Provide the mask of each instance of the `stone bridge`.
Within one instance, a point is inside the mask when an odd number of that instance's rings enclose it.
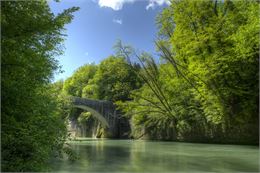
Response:
[[[120,120],[121,116],[119,112],[119,111],[116,110],[116,106],[110,101],[89,99],[85,98],[73,97],[71,98],[73,106],[74,107],[85,110],[89,112],[91,112],[92,116],[94,116],[100,122],[102,126],[111,137],[116,137],[120,136],[119,127]]]

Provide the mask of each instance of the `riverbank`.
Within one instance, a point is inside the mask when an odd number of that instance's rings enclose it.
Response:
[[[95,138],[81,137],[77,137],[68,141],[80,141],[78,142],[85,141],[102,140],[123,140],[140,141],[145,141],[162,142],[171,142],[182,143],[186,143],[203,144],[211,144],[228,145],[236,145],[253,146],[258,146],[259,148],[259,144],[255,143],[234,143],[222,142],[206,141],[183,141],[179,140],[177,141],[167,140],[145,139],[136,139],[132,138],[130,139],[124,138],[120,139],[116,138]]]

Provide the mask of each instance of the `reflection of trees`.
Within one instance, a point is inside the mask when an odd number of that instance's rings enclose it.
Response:
[[[136,141],[132,143],[130,158],[131,161],[129,165],[129,171],[141,172],[145,171],[146,172],[166,172],[179,171],[182,169],[180,168],[185,168],[187,164],[185,159],[183,160],[182,161],[182,157],[178,157],[180,152],[178,145],[177,147],[172,145],[172,143],[167,144],[167,142],[161,142],[141,141]]]
[[[98,145],[95,147],[96,146],[92,146],[96,149],[96,153],[91,154],[94,155],[95,159],[94,159],[97,164],[98,162],[98,165],[95,165],[95,169],[92,171],[111,172],[120,170],[121,171],[125,164],[128,163],[129,163],[129,157],[130,153],[129,152],[129,148],[127,147],[119,141],[116,142],[112,140],[108,140],[101,144],[103,144],[103,148],[101,151]]]
[[[74,172],[80,171],[107,172],[111,172],[121,170],[123,170],[124,165],[128,165],[125,163],[129,163],[129,148],[125,145],[119,141],[109,140],[103,140],[97,139],[99,140],[93,140],[86,142],[81,142],[76,144],[73,147],[81,159],[70,165],[75,168],[73,169],[68,169]],[[61,168],[64,170],[62,167]]]
[[[146,145],[145,141],[133,141],[131,142],[130,151],[130,159],[129,166],[127,168],[128,171],[135,171],[139,172],[140,171],[144,171],[144,169],[147,165],[145,164],[144,155],[146,155]]]
[[[177,172],[181,171],[188,172],[200,172],[204,171],[219,172],[237,172],[241,171],[248,172],[250,171],[257,172],[258,170],[258,148],[249,148],[237,146],[226,146],[202,144],[191,144],[185,143],[163,142],[140,141],[120,140],[99,140],[89,139],[89,141],[84,141],[72,143],[73,150],[79,155],[80,160],[74,162],[70,162],[66,160],[63,161],[55,164],[55,171],[80,172]],[[244,156],[246,152],[248,156]]]

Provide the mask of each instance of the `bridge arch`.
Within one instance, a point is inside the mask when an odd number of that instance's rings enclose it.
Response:
[[[123,118],[121,112],[117,110],[116,105],[113,104],[113,102],[105,100],[97,100],[86,98],[75,97],[71,96],[72,97],[69,97],[71,104],[73,107],[85,110],[91,113],[101,124],[101,125],[105,130],[105,136],[107,137],[111,137],[115,138],[120,137],[127,137],[130,129],[130,126],[128,120]],[[76,125],[76,129],[77,127],[77,123],[75,123]],[[75,126],[71,127],[75,129]],[[74,121],[76,120],[71,120]]]
[[[84,105],[73,105],[73,107],[85,110],[91,113],[93,117],[94,117],[99,120],[102,126],[103,127],[108,128],[110,127],[108,122],[107,121],[104,117],[104,116],[100,114],[100,113],[88,106]]]

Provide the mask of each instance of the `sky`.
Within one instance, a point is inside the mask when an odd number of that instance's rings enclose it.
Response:
[[[62,0],[58,3],[53,1],[49,1],[50,8],[54,14],[60,13],[65,9],[75,6],[80,7],[80,10],[74,13],[74,17],[73,21],[65,26],[67,35],[66,40],[64,43],[65,49],[63,55],[57,58],[62,66],[63,73],[55,74],[55,81],[62,79],[64,80],[72,75],[77,68],[85,64],[92,63],[99,64],[102,60],[115,53],[113,47],[117,40],[120,39],[123,44],[128,44],[141,51],[146,51],[152,54],[156,54],[155,50],[154,41],[156,38],[157,29],[155,17],[169,4],[168,0]]]

